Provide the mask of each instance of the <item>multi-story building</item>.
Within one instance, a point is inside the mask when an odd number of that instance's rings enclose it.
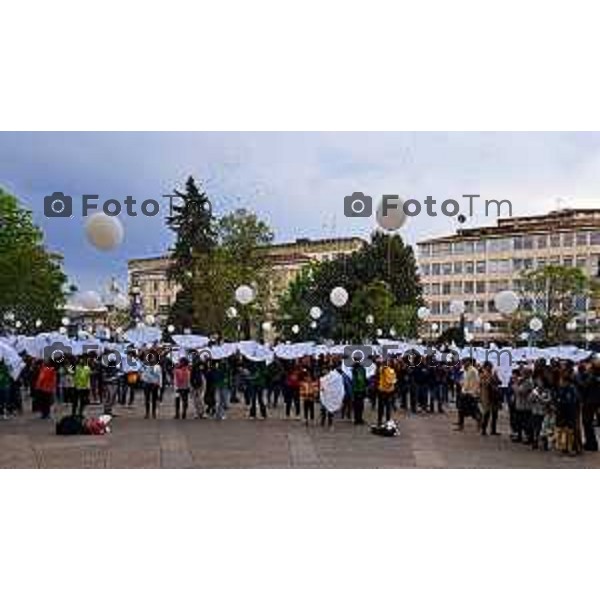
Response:
[[[494,306],[494,296],[501,290],[520,290],[520,277],[523,272],[549,265],[561,265],[578,267],[591,276],[600,277],[600,209],[565,209],[538,216],[502,218],[493,226],[459,230],[453,235],[424,240],[418,243],[418,260],[425,299],[431,313],[427,323],[440,333],[457,324],[458,318],[451,313],[450,306],[454,299],[465,303],[465,325],[471,329],[479,318],[492,326],[486,337],[497,337],[504,321]],[[582,299],[581,311],[587,310],[586,299]],[[473,331],[476,336],[485,337],[481,331]]]
[[[333,259],[341,255],[347,255],[361,248],[366,243],[363,239],[355,237],[312,240],[304,237],[292,242],[269,245],[264,250],[268,258],[268,271],[270,306],[275,307],[279,298],[302,269],[314,262]],[[130,260],[128,264],[129,276],[129,294],[136,300],[140,302],[144,313],[159,316],[165,316],[177,296],[177,288],[167,277],[170,260],[168,256]]]

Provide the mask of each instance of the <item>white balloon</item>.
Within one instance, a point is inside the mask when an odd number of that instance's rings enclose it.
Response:
[[[84,308],[88,310],[92,310],[100,308],[102,301],[101,297],[97,292],[93,291],[87,291],[80,294],[78,298],[78,304]]]
[[[543,327],[543,323],[541,319],[537,317],[535,317],[530,320],[529,326],[531,330],[535,332],[539,332]]]
[[[577,322],[575,321],[569,321],[566,325],[566,327],[567,331],[572,332],[576,331],[577,329]]]
[[[396,332],[395,328],[391,328],[389,332],[390,334],[390,336],[395,337],[397,332]]]
[[[595,340],[595,336],[593,332],[588,332],[585,334],[585,338],[586,342],[590,343]]]
[[[67,317],[63,317],[61,321],[62,325],[65,327],[69,326],[70,324],[70,319]]]
[[[311,329],[317,329],[318,325],[319,324],[315,321],[312,321],[310,325]]]
[[[372,315],[367,315],[366,319],[365,320],[366,324],[371,325],[373,325],[375,321],[374,316]]]
[[[464,313],[465,311],[465,303],[461,300],[454,300],[452,301],[451,301],[449,309],[450,309],[450,313],[454,315],[460,315]]]
[[[37,321],[36,319],[35,326],[36,328],[40,328],[42,326],[42,322],[39,318]]]
[[[264,332],[268,332],[271,331],[272,327],[272,324],[269,322],[265,322],[263,323],[262,324],[262,329]]]
[[[498,311],[503,314],[508,315],[512,314],[519,308],[520,300],[517,294],[514,291],[506,290],[498,293],[494,298],[494,303]]]
[[[381,337],[383,334],[383,330],[378,328],[376,331],[376,335],[379,337]]]
[[[322,311],[320,307],[316,306],[313,306],[310,310],[310,315],[312,319],[316,320],[320,319],[322,315]]]
[[[90,243],[98,249],[104,251],[113,250],[121,244],[124,238],[124,230],[121,221],[116,217],[107,215],[104,213],[95,213],[86,220],[85,227],[87,238]]]
[[[173,333],[175,332],[175,326],[172,325],[168,325],[167,329],[168,333],[172,334]]]
[[[59,328],[59,332],[61,335],[65,335],[67,333],[67,329],[65,327],[61,327]]]
[[[150,326],[154,325],[156,322],[156,317],[152,315],[147,315],[145,319],[146,324]]]
[[[431,325],[431,329],[433,332],[437,332],[439,328],[439,325],[436,323],[432,323]]]
[[[237,317],[237,309],[234,307],[229,307],[226,312],[226,314],[228,318],[233,319]]]
[[[379,226],[386,231],[394,231],[400,229],[405,223],[407,219],[407,215],[404,211],[404,204],[402,200],[396,199],[387,201],[387,209],[384,216],[384,202],[382,201],[377,210],[376,215],[376,219]]]
[[[424,320],[428,318],[430,315],[430,311],[428,307],[424,306],[423,306],[418,309],[417,314],[417,315],[420,320]]]
[[[345,288],[341,287],[336,287],[331,291],[330,298],[331,303],[335,306],[339,308],[345,306],[348,301],[349,297],[348,293]]]
[[[297,325],[294,325],[292,328],[292,333],[297,334],[299,333],[300,329],[301,328]]]
[[[250,304],[255,298],[255,292],[253,288],[247,285],[241,285],[236,289],[235,294],[235,298],[237,302],[243,305]]]

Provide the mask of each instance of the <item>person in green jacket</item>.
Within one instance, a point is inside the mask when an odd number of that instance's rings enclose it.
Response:
[[[91,369],[87,362],[87,356],[80,356],[75,367],[74,376],[75,395],[73,401],[72,414],[75,415],[83,416],[85,407],[89,402],[91,386]]]

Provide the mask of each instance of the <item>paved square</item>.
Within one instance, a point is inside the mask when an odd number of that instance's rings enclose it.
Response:
[[[60,437],[54,434],[54,423],[42,421],[27,411],[24,416],[0,423],[0,468],[306,468],[600,468],[600,454],[587,454],[572,458],[549,452],[534,451],[523,445],[510,443],[505,413],[501,421],[501,437],[480,437],[473,423],[469,422],[462,433],[453,431],[454,412],[444,415],[396,416],[401,431],[398,438],[380,438],[371,434],[368,427],[357,427],[337,419],[333,431],[315,425],[308,428],[298,420],[285,420],[282,407],[271,411],[269,420],[247,420],[244,405],[232,405],[226,421],[200,420],[175,421],[172,417],[174,413],[172,398],[168,395],[161,407],[158,421],[144,420],[140,403],[133,409],[117,407],[111,435],[97,437],[86,436]],[[69,410],[65,406],[58,408],[58,414],[66,414]],[[97,407],[90,407],[89,414],[98,413]],[[367,419],[373,419],[372,413],[367,409]]]

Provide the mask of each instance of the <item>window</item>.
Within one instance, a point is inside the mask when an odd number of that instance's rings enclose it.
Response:
[[[556,248],[560,247],[561,242],[561,238],[560,234],[552,234],[550,237],[550,246],[554,248]]]
[[[589,240],[590,245],[600,245],[600,231],[594,231],[590,233],[590,242]]]
[[[439,283],[433,283],[431,286],[431,294],[435,296],[440,295],[440,291],[441,287]]]
[[[446,276],[452,274],[452,263],[443,263],[441,267],[441,273]]]
[[[573,257],[571,256],[565,256],[563,259],[563,266],[566,267],[573,267]]]
[[[486,249],[486,241],[484,240],[479,240],[474,243],[474,249],[475,253],[485,253]]]
[[[570,233],[564,233],[563,236],[563,244],[562,242],[563,247],[572,247],[574,243],[574,237],[573,233],[568,232]]]
[[[464,293],[466,294],[470,294],[474,293],[474,282],[470,281],[465,281],[464,284]]]
[[[544,268],[546,265],[546,260],[542,258],[538,258],[537,261],[537,268]]]
[[[441,267],[439,263],[435,263],[433,264],[432,265],[432,275],[435,276],[439,276],[440,274],[440,267]]]
[[[540,235],[536,237],[536,244],[535,244],[538,249],[543,249],[547,248],[548,243],[548,239],[546,235]]]
[[[523,270],[524,267],[523,266],[524,262],[523,259],[513,259],[513,269],[518,272],[519,271]]]
[[[487,244],[488,252],[491,253],[507,252],[513,250],[513,242],[512,238],[497,238],[488,240]]]
[[[440,303],[438,302],[435,302],[431,303],[431,314],[434,315],[439,315],[440,313]]]
[[[431,245],[429,244],[424,244],[420,246],[420,254],[423,256],[430,256],[431,254]]]
[[[474,243],[472,242],[464,242],[464,253],[468,254],[472,254],[474,251]]]
[[[450,314],[450,303],[446,301],[441,303],[441,313],[445,315]]]
[[[549,264],[553,266],[559,266],[560,264],[560,258],[556,257],[554,257],[550,259]]]
[[[476,272],[479,274],[485,274],[486,272],[486,261],[477,261],[476,266]]]
[[[588,244],[588,232],[578,232],[576,236],[576,245],[579,246],[587,246]]]
[[[534,267],[534,260],[531,258],[527,258],[529,259],[524,259],[523,264],[523,269],[526,270],[532,270]]]
[[[515,237],[514,240],[514,249],[515,251],[519,251],[523,249],[523,237]]]
[[[475,312],[477,313],[481,313],[485,312],[485,302],[481,300],[476,300],[475,303]]]
[[[469,314],[473,313],[474,303],[473,301],[469,300],[467,301],[465,301],[465,313]]]
[[[454,281],[452,284],[452,294],[457,295],[463,294],[462,293],[462,281]]]
[[[576,264],[577,268],[584,270],[588,269],[587,268],[587,257],[578,256],[576,259]]]
[[[463,266],[462,262],[455,262],[454,265],[454,274],[462,274],[463,272]]]
[[[449,282],[445,283],[443,283],[442,288],[442,295],[450,295],[451,293],[451,283]]]
[[[531,236],[527,236],[523,238],[523,249],[526,250],[530,250],[534,248],[534,242],[535,238]]]
[[[466,262],[464,266],[465,266],[465,273],[468,274],[473,274],[474,272],[474,263],[472,262]]]
[[[453,244],[453,251],[455,255],[462,254],[464,253],[464,243],[462,242],[457,242]]]
[[[422,266],[421,271],[422,269],[422,274],[426,276],[429,276],[431,272],[431,266],[430,264],[426,264]]]
[[[479,294],[484,294],[486,291],[486,282],[484,281],[477,281],[476,284],[476,293]]]

